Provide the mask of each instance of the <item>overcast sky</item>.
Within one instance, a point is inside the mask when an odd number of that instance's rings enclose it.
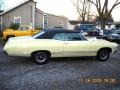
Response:
[[[49,13],[57,15],[62,15],[67,17],[72,20],[73,19],[77,19],[77,15],[76,10],[74,6],[71,2],[70,0],[35,0],[37,3],[37,7],[41,10],[47,13]],[[7,9],[8,9],[12,7],[13,7],[21,2],[25,1],[23,0],[6,0],[6,6],[5,4],[6,8]],[[120,8],[116,8],[113,12],[112,14],[114,19],[116,20],[114,21],[120,21]],[[111,4],[116,0],[112,0],[112,2],[110,2],[110,7],[111,5]]]

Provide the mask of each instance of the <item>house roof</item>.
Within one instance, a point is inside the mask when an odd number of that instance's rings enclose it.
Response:
[[[39,9],[37,7],[36,10],[37,11],[40,13],[44,15],[45,13]]]
[[[33,0],[26,0],[22,2],[17,5],[16,6],[6,10],[4,12],[0,13],[0,16],[6,13],[11,11],[12,10],[16,9],[16,8],[21,6],[21,5],[25,4],[30,1],[35,2],[33,3],[37,3]],[[45,13],[39,9],[37,8],[35,8],[35,10],[44,15],[46,14],[47,15],[55,16],[56,17],[63,18],[67,19],[67,17],[63,16],[59,16],[47,13]]]
[[[11,8],[4,11],[5,12],[0,13],[0,15],[2,15],[18,7],[30,1],[35,2],[33,3],[37,3],[33,0],[27,0],[23,1],[22,3],[20,3],[14,7]]]
[[[47,15],[55,16],[56,17],[68,19],[68,18],[64,16],[60,16],[48,13],[44,13]]]

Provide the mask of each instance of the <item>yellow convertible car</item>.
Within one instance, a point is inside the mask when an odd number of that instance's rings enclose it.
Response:
[[[12,56],[19,56],[32,57],[33,60],[38,64],[43,64],[47,63],[50,59],[52,57],[72,57],[89,56],[96,56],[98,61],[104,61],[108,59],[111,53],[115,53],[117,50],[118,45],[115,43],[110,42],[108,41],[97,39],[88,39],[81,34],[81,33],[77,31],[67,30],[55,30],[51,29],[49,30],[45,30],[36,34],[32,36],[17,37],[11,38],[8,40],[4,47],[4,51],[7,55]]]

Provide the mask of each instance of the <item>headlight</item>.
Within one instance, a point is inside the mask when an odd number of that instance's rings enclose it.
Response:
[[[119,45],[117,45],[116,48],[119,49]]]

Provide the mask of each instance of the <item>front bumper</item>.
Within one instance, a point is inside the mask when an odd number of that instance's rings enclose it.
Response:
[[[117,53],[118,49],[117,49],[113,52],[116,53]]]

